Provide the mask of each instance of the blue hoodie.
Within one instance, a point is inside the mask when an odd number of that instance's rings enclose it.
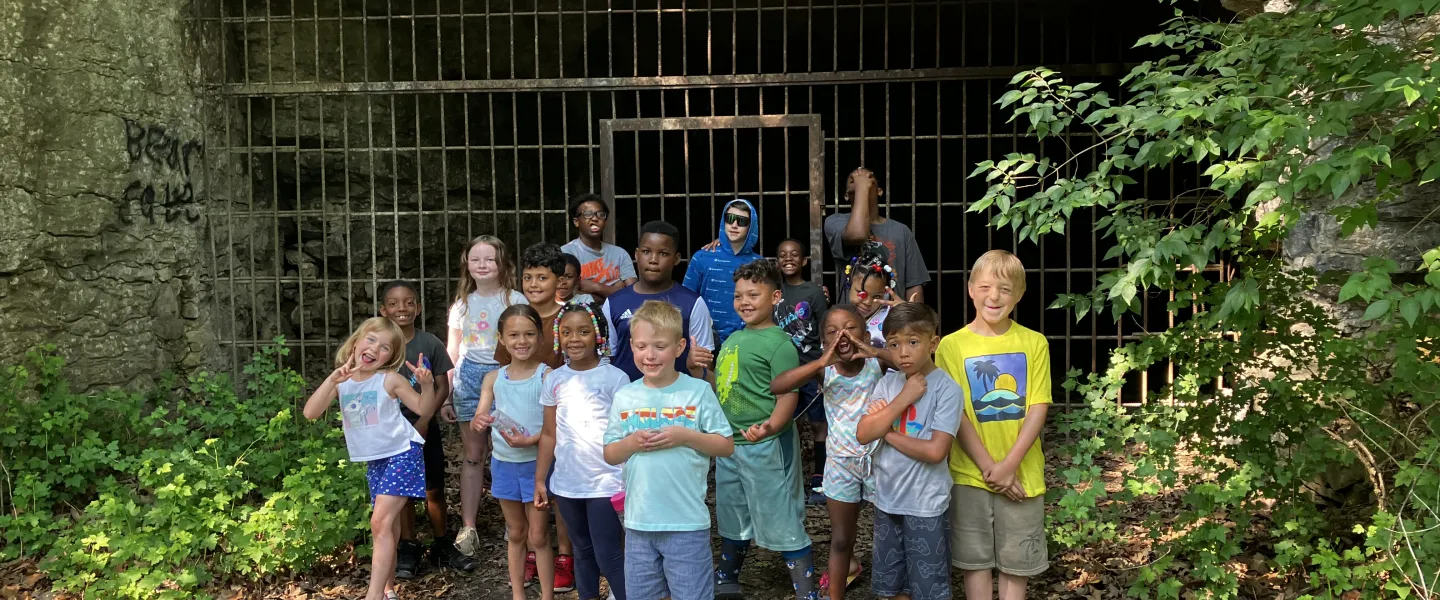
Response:
[[[726,204],[718,230],[719,247],[714,250],[701,250],[696,252],[689,263],[683,282],[684,286],[698,293],[706,301],[716,329],[715,347],[719,348],[731,333],[746,326],[734,309],[734,287],[733,275],[740,265],[765,258],[754,251],[758,238],[758,213],[750,202],[738,198]],[[733,204],[742,204],[751,214],[751,224],[740,252],[735,254],[726,236],[723,215]]]

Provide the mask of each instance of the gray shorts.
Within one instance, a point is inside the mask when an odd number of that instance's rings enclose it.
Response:
[[[872,590],[877,597],[892,597],[904,594],[915,600],[946,600],[951,598],[946,516],[920,517],[905,515],[892,515],[876,509],[873,532],[873,567],[871,576]]]
[[[972,486],[956,484],[952,487],[950,511],[952,566],[966,571],[999,569],[1003,573],[1019,577],[1032,577],[1048,569],[1048,553],[1044,530],[1045,518],[1043,496],[1032,497],[1022,502],[1013,501],[1003,495]]]

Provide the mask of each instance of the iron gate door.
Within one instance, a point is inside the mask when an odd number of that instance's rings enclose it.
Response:
[[[616,244],[617,222],[626,220],[626,237],[618,240],[622,248],[634,248],[629,237],[638,235],[640,221],[657,218],[677,225],[691,239],[707,240],[717,234],[721,208],[736,197],[751,200],[757,211],[758,252],[769,257],[784,238],[806,241],[813,261],[809,278],[819,286],[822,277],[819,259],[823,254],[821,225],[824,208],[824,141],[820,115],[774,115],[609,119],[599,122],[601,194],[614,213],[606,223],[605,238]],[[728,151],[732,173],[717,172],[714,158]],[[803,137],[791,143],[792,130],[803,130]],[[681,247],[682,257],[695,249]]]

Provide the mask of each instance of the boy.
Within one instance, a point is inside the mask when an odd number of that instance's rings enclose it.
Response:
[[[808,364],[821,356],[820,330],[828,304],[822,288],[803,278],[802,271],[810,262],[806,247],[798,240],[791,238],[781,242],[777,249],[777,263],[784,278],[782,286],[782,302],[775,307],[774,321],[789,335],[799,354],[801,364]],[[827,434],[827,424],[818,384],[812,379],[800,387],[796,416],[805,415],[811,425],[813,433],[813,468],[810,472],[807,503],[821,505],[825,504],[824,494],[814,490],[821,486],[822,472],[825,461],[825,442]]]
[[[639,366],[643,378],[619,389],[614,396],[604,439],[604,459],[611,465],[623,464],[626,496],[624,568],[627,597],[646,600],[714,600],[710,541],[710,517],[705,501],[710,458],[729,456],[734,450],[732,431],[708,383],[677,372],[674,365],[686,346],[681,312],[669,303],[651,300],[643,304],[631,318],[634,363]]]
[[[684,287],[699,293],[706,301],[715,324],[717,345],[723,344],[731,333],[746,325],[732,307],[735,288],[733,275],[740,266],[763,258],[754,250],[758,237],[758,214],[747,200],[737,199],[728,203],[723,211],[719,234],[722,241],[714,250],[701,249],[694,254],[688,267],[683,282]]]
[[[945,372],[935,367],[932,355],[938,342],[938,317],[934,310],[923,304],[907,302],[894,306],[883,324],[887,350],[898,371],[887,373],[874,388],[873,399],[857,429],[857,440],[864,445],[880,439],[872,464],[876,487],[872,581],[873,592],[877,597],[922,600],[941,600],[951,598],[945,512],[950,506],[950,478],[946,461],[957,429],[961,389]]]
[[[774,306],[780,301],[782,281],[778,268],[763,258],[736,268],[733,277],[733,308],[746,325],[724,342],[714,374],[718,398],[733,431],[743,434],[744,441],[737,440],[734,455],[716,460],[716,508],[722,553],[716,572],[716,598],[742,598],[739,576],[751,539],[764,548],[781,554],[788,568],[797,600],[812,600],[816,597],[810,541],[804,527],[805,507],[798,470],[799,436],[790,424],[798,398],[793,389],[777,396],[770,391],[770,382],[799,364],[798,354],[789,337],[773,320]],[[706,351],[696,349],[691,361],[706,367],[711,360]]]
[[[682,327],[689,339],[689,346],[709,350],[714,347],[711,314],[705,302],[693,291],[676,283],[672,276],[679,256],[678,247],[679,230],[673,225],[663,221],[651,221],[642,226],[635,258],[640,277],[634,285],[621,290],[605,301],[601,311],[612,326],[610,339],[611,363],[621,369],[634,381],[641,379],[641,372],[635,363],[631,350],[631,321],[636,311],[647,301],[656,300],[666,302],[678,308],[682,317]],[[677,357],[676,368],[683,371],[687,370],[690,348],[686,347]]]
[[[453,540],[447,536],[443,434],[438,420],[429,417],[422,419],[402,404],[401,411],[427,440],[424,446],[426,509],[434,536],[430,552],[435,563],[466,571],[473,569],[473,560],[453,549]],[[449,396],[449,379],[446,375],[453,367],[445,350],[444,342],[434,335],[416,328],[415,321],[422,309],[416,289],[408,281],[392,281],[382,287],[380,314],[400,327],[405,336],[407,363],[418,364],[422,353],[426,356],[433,374],[437,407]],[[414,511],[403,510],[400,518],[401,540],[397,557],[396,575],[397,579],[409,579],[418,574],[420,558],[425,550],[416,542]],[[408,366],[402,364],[398,373],[410,380],[412,387],[420,392],[420,383],[414,379]]]
[[[965,328],[945,337],[937,347],[937,364],[960,384],[964,401],[958,444],[950,451],[949,468],[953,484],[950,517],[954,566],[965,571],[966,596],[973,600],[992,597],[991,569],[999,569],[1000,599],[1023,599],[1028,578],[1044,572],[1049,566],[1044,529],[1044,461],[1039,438],[1052,399],[1048,344],[1044,336],[1012,321],[1011,314],[1025,292],[1025,269],[1018,258],[1004,250],[992,250],[979,257],[972,268],[968,289],[978,315]]]
[[[560,277],[556,290],[556,300],[564,305],[572,302],[584,304],[592,303],[596,300],[591,294],[583,293],[578,293],[576,288],[581,272],[581,265],[578,258],[574,254],[564,253],[563,257],[566,263],[565,273]]]
[[[573,199],[570,205],[572,222],[578,231],[578,237],[562,247],[562,251],[576,256],[581,263],[580,277],[577,281],[579,291],[603,299],[625,287],[634,283],[636,275],[629,256],[619,247],[602,241],[602,235],[609,216],[609,208],[601,198],[594,194],[581,194]]]
[[[923,286],[931,280],[913,233],[905,224],[880,216],[878,200],[885,193],[879,186],[873,173],[861,166],[848,177],[845,199],[852,203],[850,212],[831,215],[823,221],[823,232],[830,245],[833,256],[843,264],[867,242],[878,242],[889,251],[888,263],[894,269],[895,278],[903,288],[903,298],[915,302],[924,302]]]

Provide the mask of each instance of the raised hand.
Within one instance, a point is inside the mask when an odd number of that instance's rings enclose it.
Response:
[[[329,378],[332,383],[337,384],[349,380],[354,370],[354,361],[350,360],[333,371]]]
[[[898,305],[908,302],[915,302],[918,297],[918,292],[913,293],[906,299],[899,299],[900,295],[891,288],[887,286],[885,289],[886,294],[886,298],[878,300],[881,303],[893,308]]]
[[[720,245],[720,241],[718,238],[702,247],[701,250],[713,251],[717,249]]]
[[[418,355],[417,364],[413,364],[407,361],[405,364],[411,371],[415,379],[421,384],[423,389],[433,384],[433,375],[431,371],[423,365],[427,364],[424,354],[422,353]]]

